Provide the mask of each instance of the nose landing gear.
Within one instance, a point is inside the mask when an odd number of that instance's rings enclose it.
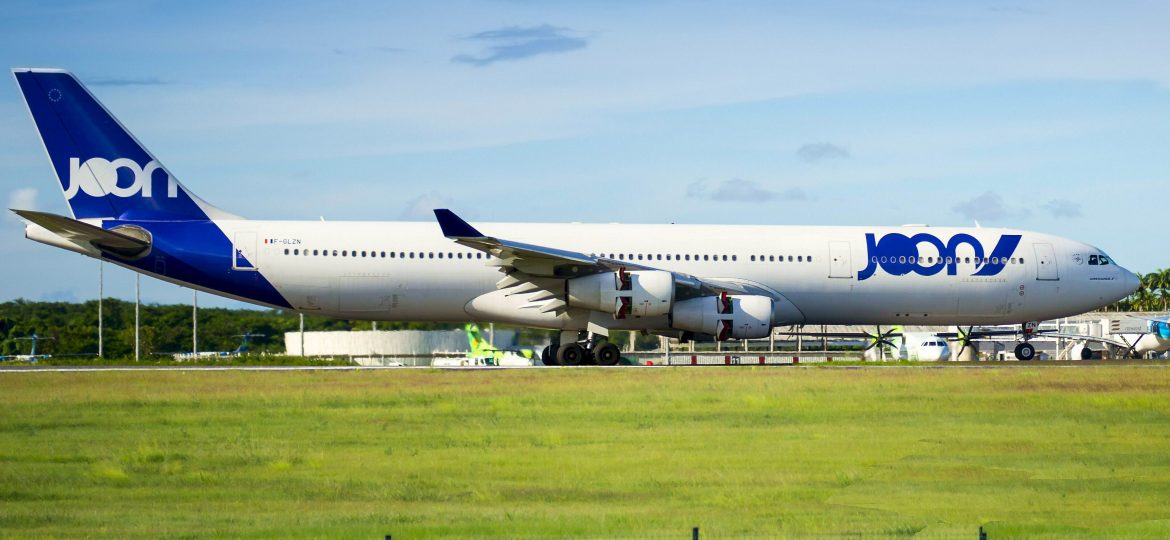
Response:
[[[1016,358],[1021,361],[1031,361],[1035,356],[1035,347],[1027,342],[1017,344],[1014,351]]]

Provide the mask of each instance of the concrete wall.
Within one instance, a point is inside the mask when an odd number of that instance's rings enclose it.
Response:
[[[398,330],[394,331],[354,331],[304,332],[304,351],[301,350],[301,332],[285,332],[286,354],[294,356],[353,356],[386,355],[392,356],[427,355],[437,352],[469,352],[469,344],[464,330],[436,331]],[[495,341],[496,347],[509,348],[515,339],[515,331],[496,331]],[[484,338],[488,335],[485,328],[483,332]]]

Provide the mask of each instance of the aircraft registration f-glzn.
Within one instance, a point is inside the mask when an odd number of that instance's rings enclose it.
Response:
[[[437,222],[250,221],[211,206],[183,185],[68,72],[52,69],[13,70],[73,216],[15,209],[27,221],[26,236],[32,240],[108,261],[155,278],[255,304],[332,317],[384,321],[465,321],[496,322],[559,330],[559,337],[541,356],[547,364],[618,363],[621,353],[603,338],[615,330],[636,330],[683,339],[745,339],[767,337],[774,327],[803,324],[928,325],[1016,324],[1082,313],[1124,298],[1138,287],[1138,278],[1093,246],[1044,233],[987,228],[570,224],[468,223],[449,210],[435,209]]]

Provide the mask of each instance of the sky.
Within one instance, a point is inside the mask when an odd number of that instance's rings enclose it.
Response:
[[[7,1],[0,21],[0,58],[8,67],[57,67],[72,70],[184,185],[215,206],[252,219],[432,220],[431,208],[449,207],[473,221],[870,225],[1001,226],[1057,234],[1096,245],[1139,274],[1170,266],[1162,196],[1170,183],[1170,2],[1084,1],[558,2],[271,2]],[[98,296],[98,261],[25,240],[19,219],[0,217],[0,299],[84,301]],[[0,85],[0,195],[9,207],[69,213],[14,81]],[[141,294],[146,302],[190,302],[190,290],[143,277]],[[132,300],[135,278],[128,270],[105,265],[105,294]],[[234,306],[243,304],[200,294],[200,305]]]

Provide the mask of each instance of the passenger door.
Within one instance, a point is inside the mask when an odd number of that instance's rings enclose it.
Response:
[[[1046,243],[1034,243],[1034,249],[1036,257],[1037,280],[1054,281],[1059,280],[1059,272],[1057,262],[1052,244]]]

